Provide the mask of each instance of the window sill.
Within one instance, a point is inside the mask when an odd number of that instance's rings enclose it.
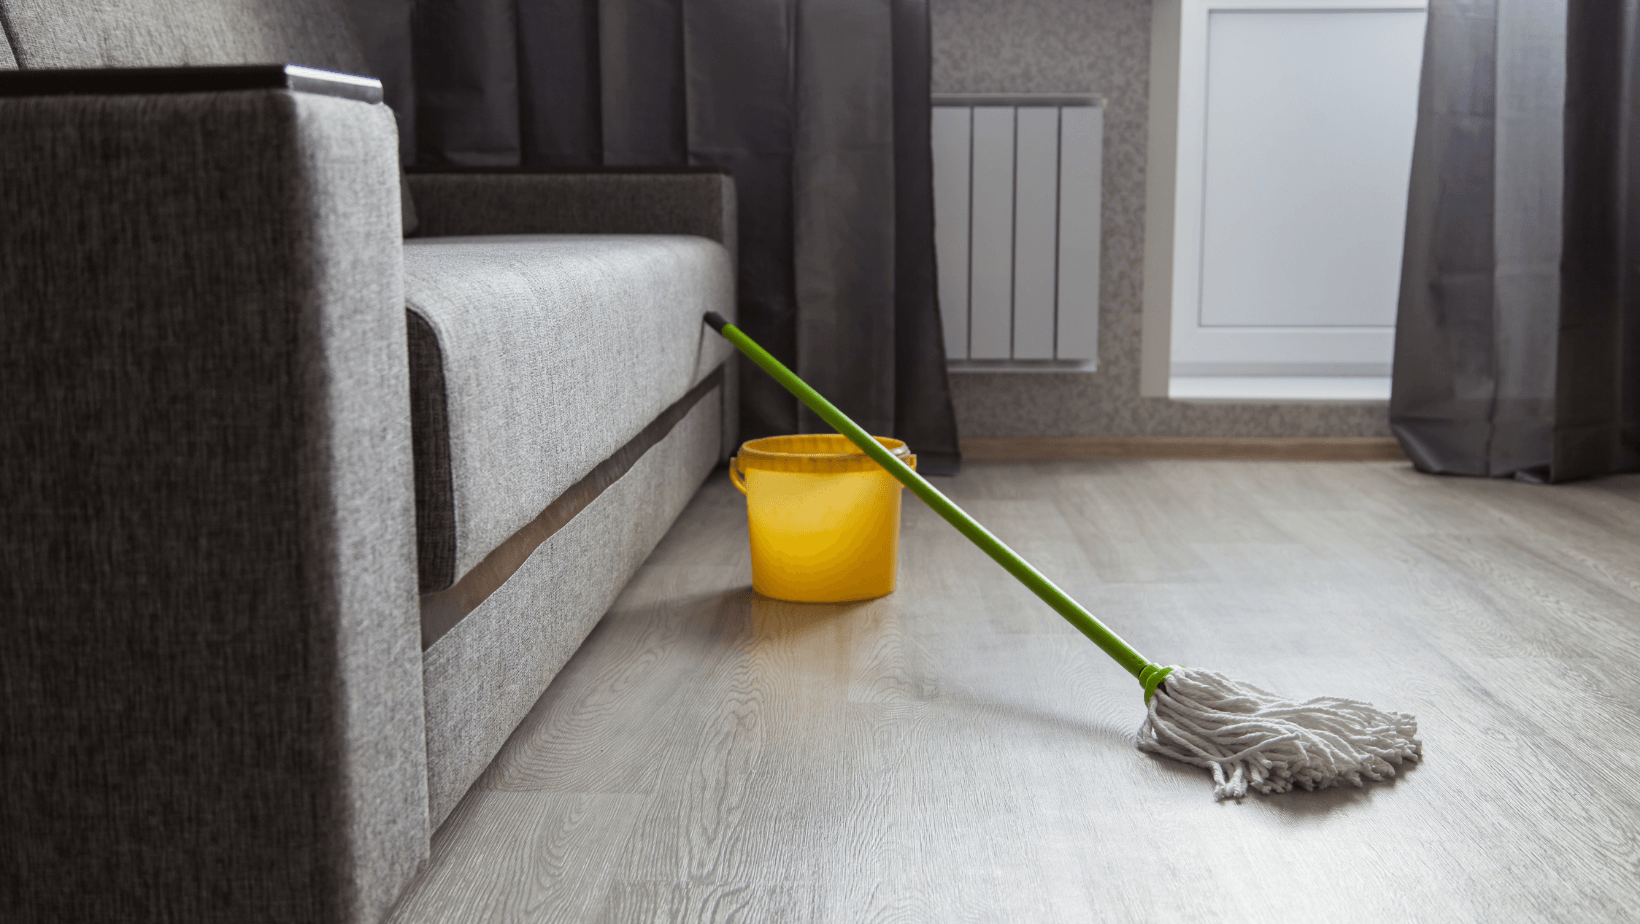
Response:
[[[1391,379],[1386,376],[1172,376],[1169,383],[1168,397],[1174,401],[1209,403],[1236,402],[1280,403],[1384,403],[1389,400]]]

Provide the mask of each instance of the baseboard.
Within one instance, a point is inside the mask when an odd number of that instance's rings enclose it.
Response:
[[[1405,457],[1394,438],[1323,437],[1259,438],[1179,437],[971,437],[960,440],[964,462],[1011,461],[1082,461],[1120,459],[1275,461],[1405,461]]]

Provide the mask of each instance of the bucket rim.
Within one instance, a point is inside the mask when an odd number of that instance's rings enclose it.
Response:
[[[741,446],[733,462],[742,472],[753,468],[773,471],[832,472],[881,470],[878,464],[841,434],[796,434],[765,437],[747,441]],[[904,441],[889,437],[873,436],[876,440],[898,458],[912,465],[914,457]]]

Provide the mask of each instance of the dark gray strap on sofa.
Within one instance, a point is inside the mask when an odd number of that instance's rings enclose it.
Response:
[[[720,366],[664,410],[641,431],[546,507],[536,518],[485,557],[482,562],[451,587],[421,596],[422,646],[427,649],[504,584],[535,551],[630,470],[652,448],[666,437],[695,406],[725,383],[724,366]],[[412,314],[412,326],[419,320]]]

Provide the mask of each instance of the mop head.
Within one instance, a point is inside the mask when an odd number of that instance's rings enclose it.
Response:
[[[1294,702],[1212,671],[1175,667],[1149,699],[1148,715],[1138,734],[1138,749],[1212,770],[1216,799],[1241,799],[1250,787],[1263,793],[1290,792],[1296,785],[1312,791],[1348,783],[1361,787],[1364,778],[1376,781],[1395,775],[1395,766],[1420,759],[1421,748],[1414,716],[1382,712],[1363,702],[1331,698]]]

